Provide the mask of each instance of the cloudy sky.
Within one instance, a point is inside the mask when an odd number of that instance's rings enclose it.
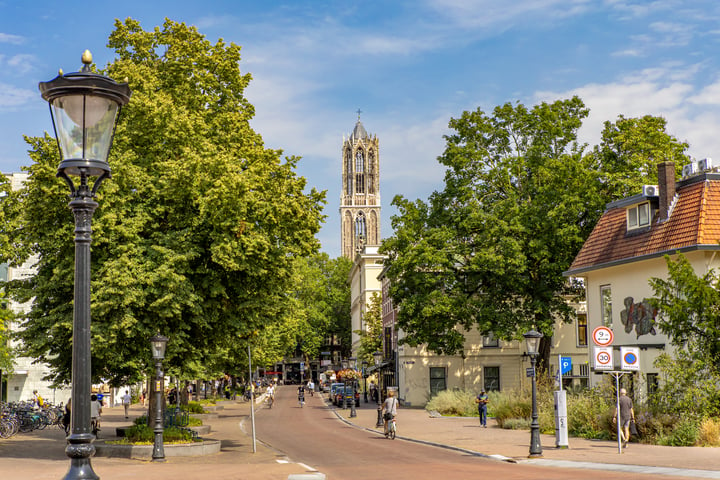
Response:
[[[52,79],[60,68],[67,72],[79,69],[82,50],[90,49],[100,67],[114,59],[106,44],[115,19],[135,18],[147,31],[162,24],[165,18],[194,25],[213,42],[220,38],[242,46],[241,70],[254,76],[246,95],[257,109],[252,125],[262,135],[268,147],[284,149],[285,154],[303,156],[298,172],[313,186],[327,191],[326,222],[320,233],[323,250],[334,257],[340,254],[338,209],[339,205],[342,139],[353,130],[359,108],[365,129],[379,137],[384,238],[390,235],[391,199],[396,195],[426,199],[431,192],[442,188],[443,170],[435,160],[442,152],[449,119],[479,107],[488,112],[501,103],[520,101],[528,106],[578,94],[592,111],[581,132],[582,140],[596,145],[604,122],[623,116],[659,115],[667,118],[669,132],[690,143],[690,154],[697,158],[720,157],[720,2],[713,0],[367,0],[359,2],[319,0],[253,1],[128,0],[95,6],[74,0],[21,2],[0,0],[0,172],[14,172],[29,164],[23,135],[39,135],[52,129],[48,111],[37,90],[38,82]]]

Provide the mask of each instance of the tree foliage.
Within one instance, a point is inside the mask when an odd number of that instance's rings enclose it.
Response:
[[[294,278],[297,259],[315,252],[324,192],[305,191],[306,181],[294,173],[299,157],[282,158],[282,151],[265,148],[261,136],[249,126],[255,110],[243,94],[251,75],[240,72],[240,47],[220,40],[213,44],[191,26],[169,20],[152,31],[144,31],[134,19],[116,22],[108,43],[118,57],[102,73],[116,79],[127,78],[132,90],[131,102],[122,110],[110,159],[114,177],[102,185],[93,224],[92,265],[92,337],[93,377],[120,383],[136,378],[149,362],[148,339],[158,331],[169,337],[166,365],[180,371],[201,369],[219,356],[245,349],[239,339],[249,338],[281,321],[289,306],[286,300]],[[20,301],[35,298],[21,335],[27,354],[49,364],[57,381],[70,379],[73,270],[72,220],[63,186],[55,177],[58,158],[55,142],[48,138],[28,138],[32,163],[26,189],[10,194],[4,207],[12,221],[6,223],[11,248],[3,249],[3,256],[17,266],[35,253],[37,275],[9,285],[13,296]]]
[[[606,123],[602,144],[587,155],[577,141],[577,132],[589,111],[580,99],[575,97],[526,108],[523,104],[497,106],[490,115],[477,108],[449,121],[453,133],[445,137],[446,149],[438,160],[447,167],[444,189],[433,193],[427,201],[410,201],[398,195],[393,201],[400,213],[392,219],[395,235],[385,241],[381,250],[388,255],[391,294],[399,312],[398,320],[409,345],[425,343],[432,352],[453,353],[463,350],[464,332],[476,326],[481,334],[507,339],[518,338],[532,327],[546,334],[540,352],[547,361],[554,322],[572,320],[575,314],[567,304],[568,284],[564,274],[602,213],[607,202],[621,197],[655,176],[654,164],[661,159],[679,159],[686,147],[665,132],[665,120],[652,117],[631,120],[620,116],[616,123]]]

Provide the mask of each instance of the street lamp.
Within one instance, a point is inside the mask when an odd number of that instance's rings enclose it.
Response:
[[[379,351],[375,351],[373,354],[373,358],[378,378],[376,389],[377,416],[376,428],[383,427],[384,424],[381,411],[382,411],[380,404],[381,391],[380,386],[380,372],[379,368],[381,363],[383,354]]]
[[[542,457],[542,449],[539,432],[536,392],[536,373],[535,369],[537,356],[539,351],[539,344],[543,334],[534,330],[532,330],[522,335],[526,339],[527,348],[527,352],[531,359],[532,377],[532,410],[531,433],[531,439],[530,444],[529,457]]]
[[[347,407],[345,397],[346,390],[347,384],[346,376],[343,376],[343,384],[341,396],[342,409],[346,409]],[[348,366],[348,361],[346,360],[341,360],[341,367],[343,371],[347,370]]]
[[[351,392],[352,390],[351,397],[351,406],[350,419],[357,416],[355,400],[356,382],[354,375],[357,370],[357,359],[354,357],[350,357],[350,367],[353,371],[353,376],[351,384],[352,385]]]
[[[156,370],[155,381],[155,413],[154,438],[154,445],[152,455],[152,461],[157,462],[161,462],[165,461],[163,438],[163,416],[162,409],[164,386],[164,376],[162,368],[162,362],[165,356],[165,351],[168,339],[167,337],[158,334],[150,339],[152,357],[155,363]]]
[[[51,81],[38,83],[43,100],[48,101],[57,143],[62,157],[57,173],[69,186],[71,199],[69,204],[75,219],[75,256],[72,361],[72,432],[67,439],[66,455],[72,460],[65,480],[83,479],[94,480],[99,478],[92,468],[90,460],[96,450],[92,443],[95,438],[91,431],[90,398],[91,394],[90,277],[91,264],[90,253],[92,215],[98,204],[94,201],[94,197],[103,180],[111,176],[111,170],[107,160],[114,133],[117,115],[122,105],[128,104],[131,93],[127,83],[118,83],[109,78],[89,71],[92,60],[90,52],[86,50],[82,56],[83,67],[81,71],[64,75],[61,70],[59,75]],[[78,187],[70,176],[80,177]],[[90,177],[96,177],[93,183],[89,185]]]
[[[363,360],[362,365],[362,372],[364,383],[364,403],[368,404],[367,383],[367,370],[368,362]]]

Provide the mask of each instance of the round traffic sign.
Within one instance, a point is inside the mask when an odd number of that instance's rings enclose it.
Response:
[[[624,360],[626,364],[631,365],[632,365],[636,364],[638,360],[637,355],[633,352],[626,352],[624,356]]]
[[[601,326],[594,329],[592,335],[594,343],[599,346],[608,346],[612,344],[614,337],[612,330],[607,327]]]
[[[608,365],[611,361],[611,355],[607,352],[603,351],[599,351],[597,355],[597,363],[600,365]]]

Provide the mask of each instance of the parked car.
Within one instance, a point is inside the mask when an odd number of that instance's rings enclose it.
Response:
[[[335,394],[337,389],[342,387],[346,384],[342,383],[332,383],[330,387],[329,394],[329,400],[333,402],[334,404],[334,400]]]
[[[339,407],[343,407],[343,400],[346,406],[350,406],[351,402],[353,401],[353,397],[355,402],[356,407],[360,407],[360,396],[359,391],[355,391],[353,396],[353,391],[352,386],[344,386],[346,387],[337,389],[336,393],[333,399],[333,403]]]

